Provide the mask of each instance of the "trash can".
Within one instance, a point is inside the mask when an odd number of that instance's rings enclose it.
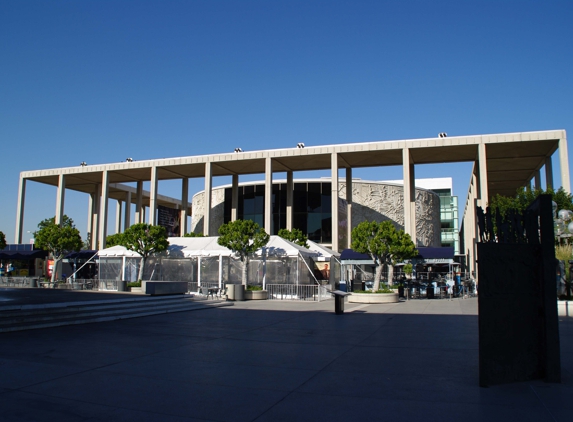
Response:
[[[339,285],[339,290],[343,292],[347,292],[347,284],[345,280],[340,280]]]
[[[228,300],[237,301],[244,301],[244,288],[245,286],[241,284],[228,284],[226,285],[227,291],[227,298]]]
[[[352,291],[359,291],[364,290],[364,284],[362,281],[358,280],[354,279],[356,280],[352,280]]]
[[[127,291],[127,281],[123,280],[118,280],[117,283],[118,288],[118,292],[123,292]]]
[[[235,300],[235,284],[226,284],[227,294],[227,300]]]
[[[343,295],[336,294],[334,295],[335,305],[335,314],[339,315],[344,313],[344,302],[345,296]]]
[[[427,299],[434,299],[435,295],[434,294],[434,287],[427,287],[426,292],[427,290]]]
[[[35,288],[39,287],[38,282],[38,280],[36,279],[30,279],[29,282],[29,287],[31,288]]]

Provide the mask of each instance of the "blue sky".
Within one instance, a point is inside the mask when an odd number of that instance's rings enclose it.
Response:
[[[557,129],[571,130],[573,105],[573,1],[335,1],[220,1],[121,1],[48,1],[8,0],[0,3],[0,144],[2,148],[0,230],[13,242],[18,181],[20,171],[112,162],[225,152],[239,146],[246,150],[293,147],[298,142],[315,145],[431,137],[445,131],[449,136]],[[24,231],[33,231],[39,221],[55,214],[55,188],[28,182]],[[416,177],[454,177],[454,192],[465,202],[470,164],[416,167]],[[87,221],[87,195],[66,191],[66,210],[85,236]],[[353,175],[367,179],[401,179],[401,167],[356,170]],[[179,182],[161,182],[160,194],[179,196]],[[191,181],[191,194],[202,188],[203,179]],[[215,186],[228,180],[215,178]]]

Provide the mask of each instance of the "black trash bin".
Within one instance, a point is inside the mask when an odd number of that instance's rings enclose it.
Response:
[[[435,295],[434,294],[434,287],[427,287],[426,292],[427,290],[427,298],[430,299],[434,299]]]

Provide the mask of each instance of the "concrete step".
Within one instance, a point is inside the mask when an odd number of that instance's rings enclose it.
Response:
[[[165,313],[189,311],[233,305],[229,302],[212,300],[195,300],[186,294],[185,296],[143,297],[131,299],[125,299],[82,302],[58,303],[35,305],[25,305],[14,307],[0,307],[0,332],[8,332],[51,327],[99,322],[155,315]]]

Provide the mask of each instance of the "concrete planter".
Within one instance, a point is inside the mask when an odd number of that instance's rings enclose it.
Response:
[[[557,301],[558,316],[573,317],[573,301]]]
[[[127,290],[133,293],[142,293],[143,291],[142,292],[142,287],[128,287]]]
[[[348,303],[364,303],[373,304],[396,303],[399,301],[399,297],[398,293],[352,293],[352,295],[348,296]]]
[[[268,298],[268,291],[264,290],[254,291],[249,290],[245,290],[244,295],[244,299],[247,300],[267,300]]]

